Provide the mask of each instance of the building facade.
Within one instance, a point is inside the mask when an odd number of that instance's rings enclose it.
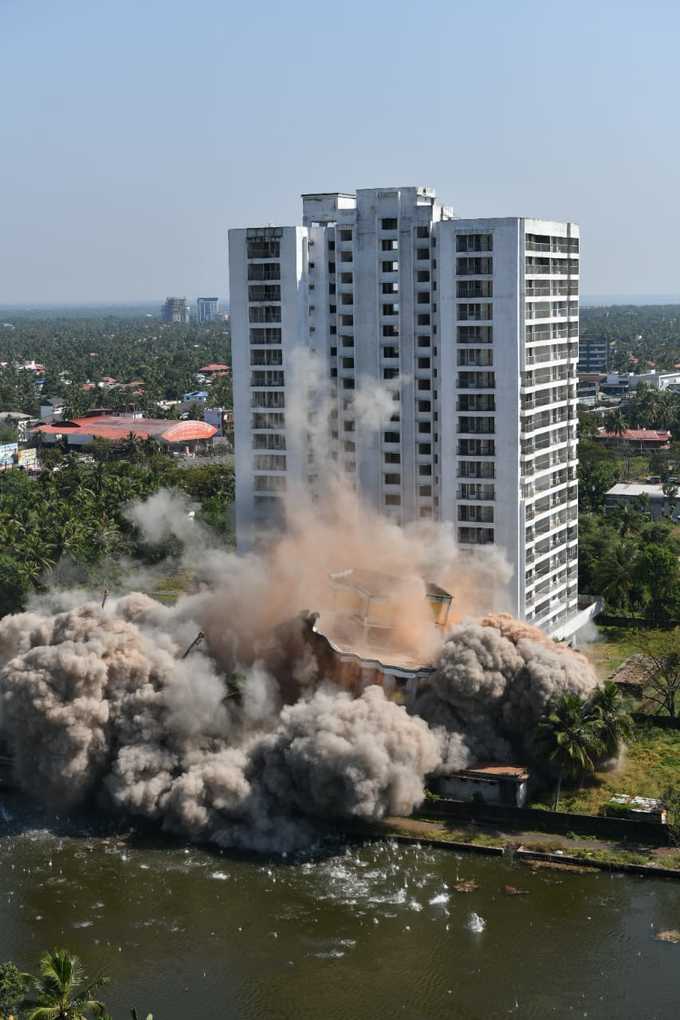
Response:
[[[164,303],[161,310],[161,315],[162,321],[170,323],[187,323],[189,320],[189,311],[186,298],[168,297]]]
[[[218,312],[219,298],[215,297],[197,297],[197,322],[202,323],[211,322],[217,319]]]
[[[589,336],[582,336],[579,342],[579,358],[578,369],[579,373],[601,373],[606,374],[608,370],[608,359],[609,349],[607,340],[603,337]]]
[[[514,613],[551,631],[577,611],[576,369],[578,353],[579,232],[575,224],[517,218],[460,219],[438,201],[432,189],[411,187],[303,195],[303,226],[237,229],[229,234],[237,492],[237,531],[240,545],[249,546],[260,528],[279,518],[285,492],[298,485],[314,486],[318,468],[295,406],[303,363],[299,350],[320,356],[331,396],[327,415],[330,451],[370,505],[402,524],[425,517],[453,523],[460,546],[500,545],[513,568],[511,599]],[[380,427],[367,427],[359,411],[358,393],[369,402],[376,387],[393,400]]]

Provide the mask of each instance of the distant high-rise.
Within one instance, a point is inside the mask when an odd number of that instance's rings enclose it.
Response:
[[[510,596],[513,613],[554,633],[577,613],[577,496],[576,365],[578,357],[579,231],[575,224],[522,218],[457,219],[428,188],[408,187],[303,195],[303,226],[233,229],[229,236],[235,426],[237,539],[248,547],[258,529],[279,516],[284,493],[298,485],[315,485],[318,471],[313,448],[301,447],[298,420],[292,415],[298,348],[321,357],[332,399],[328,428],[331,453],[370,505],[401,524],[427,517],[451,523],[460,547],[499,545],[513,569]],[[392,393],[395,411],[376,433],[355,413],[354,394],[372,384]]]
[[[586,335],[580,337],[578,369],[579,373],[606,373],[608,369],[608,341],[603,337]]]
[[[163,306],[161,312],[162,321],[172,323],[187,323],[189,320],[189,311],[186,298],[168,297]]]
[[[212,322],[217,318],[219,299],[216,297],[197,297],[197,319],[199,323]]]

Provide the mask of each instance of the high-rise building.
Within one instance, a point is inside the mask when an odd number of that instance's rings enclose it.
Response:
[[[582,373],[608,373],[608,342],[605,337],[587,336],[580,337],[578,371]]]
[[[161,315],[162,321],[172,323],[187,323],[189,320],[189,311],[186,298],[168,297],[164,303],[161,310]]]
[[[512,565],[511,600],[514,613],[553,632],[577,611],[577,500],[576,371],[578,350],[579,232],[575,224],[520,218],[458,219],[425,187],[303,195],[303,226],[236,229],[229,233],[235,420],[237,532],[240,545],[249,546],[258,528],[277,517],[286,489],[315,483],[314,452],[303,445],[294,410],[298,348],[321,355],[332,394],[329,424],[331,451],[369,504],[403,524],[422,517],[451,522],[461,547],[497,544]],[[377,432],[363,424],[354,399],[361,390],[370,400],[371,386],[392,392],[394,412]]]
[[[197,319],[199,323],[213,322],[217,317],[219,298],[215,297],[197,297]]]

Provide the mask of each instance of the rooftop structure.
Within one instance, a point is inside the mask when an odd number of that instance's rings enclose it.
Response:
[[[680,498],[670,493],[666,495],[661,484],[632,483],[617,483],[605,494],[605,507],[609,509],[626,505],[644,504],[648,507],[652,519],[657,519],[663,516],[670,516],[677,520],[680,516]]]
[[[198,369],[199,373],[206,375],[215,375],[230,374],[230,366],[224,363],[211,363]]]
[[[211,440],[218,430],[208,423],[190,420],[178,422],[165,419],[149,419],[133,416],[123,416],[107,414],[95,414],[56,423],[41,425],[32,430],[36,434],[41,435],[43,442],[56,442],[64,439],[69,446],[76,446],[91,443],[96,438],[117,441],[125,440],[131,434],[138,439],[145,439],[151,437],[161,442],[173,445],[188,444]]]
[[[671,440],[671,432],[667,430],[658,430],[641,428],[626,429],[620,434],[600,429],[593,437],[610,445],[636,447],[642,450],[667,447]]]

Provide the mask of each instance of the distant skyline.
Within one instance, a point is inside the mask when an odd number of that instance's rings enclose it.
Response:
[[[676,53],[680,8],[669,2],[546,3],[491,0],[481,8],[454,0],[433,0],[419,7],[396,0],[326,6],[308,1],[240,7],[215,0],[117,0],[117,4],[5,0],[0,5],[2,117],[0,124],[0,305],[151,302],[148,295],[227,295],[226,233],[231,226],[298,223],[301,192],[426,183],[461,216],[527,215],[577,221],[582,229],[584,295],[668,297],[678,288],[680,213],[677,185],[680,146],[674,129],[680,74]]]

